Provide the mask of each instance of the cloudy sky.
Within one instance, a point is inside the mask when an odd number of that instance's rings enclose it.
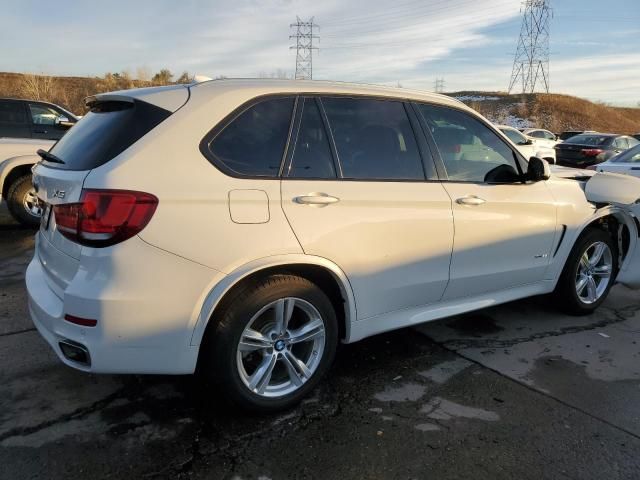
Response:
[[[101,75],[109,71],[129,70],[134,76],[140,68],[153,72],[165,67],[178,74],[185,70],[209,76],[252,77],[281,70],[293,74],[296,53],[290,49],[289,26],[299,16],[305,19],[312,16],[320,27],[319,52],[314,54],[314,78],[390,84],[430,90],[437,76],[445,79],[445,90],[507,90],[521,21],[520,0],[309,0],[113,0],[98,2],[74,0],[0,0],[2,20],[0,70],[65,75]],[[619,105],[636,106],[640,101],[640,0],[551,0],[554,11],[551,27],[551,91],[571,94]]]

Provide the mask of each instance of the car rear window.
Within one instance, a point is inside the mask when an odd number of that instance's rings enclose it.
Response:
[[[566,143],[585,145],[604,145],[611,137],[607,136],[597,135],[576,135],[567,140]]]
[[[136,142],[169,116],[171,112],[146,102],[136,100],[132,102],[126,101],[113,101],[97,102],[91,105],[90,111],[57,142],[49,152],[62,160],[64,164],[52,163],[50,167],[71,170],[90,170],[106,163],[118,155]]]

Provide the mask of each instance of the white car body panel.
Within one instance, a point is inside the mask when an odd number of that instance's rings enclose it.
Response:
[[[0,138],[0,202],[2,199],[2,192],[5,191],[5,182],[9,176],[16,168],[30,166],[36,163],[41,159],[36,154],[38,149],[48,150],[55,142],[50,140],[28,139],[4,138]]]
[[[481,185],[470,183],[290,180],[229,177],[205,160],[198,146],[207,132],[243,103],[261,95],[298,93],[363,95],[434,102],[477,115],[471,109],[448,97],[407,90],[324,82],[239,80],[207,82],[188,87],[158,89],[98,95],[98,99],[134,97],[170,108],[175,113],[114,159],[89,172],[68,172],[39,165],[35,170],[41,198],[50,203],[57,201],[50,193],[57,188],[69,190],[67,201],[77,199],[81,188],[124,189],[154,193],[160,202],[149,224],[138,235],[112,247],[98,249],[65,244],[55,230],[55,222],[39,233],[36,252],[27,272],[30,310],[37,328],[67,365],[82,368],[64,358],[56,342],[62,338],[85,344],[92,354],[91,372],[190,373],[195,369],[200,345],[210,319],[223,296],[243,279],[266,268],[311,265],[325,269],[337,282],[345,302],[344,342],[351,342],[386,331],[553,290],[576,239],[586,226],[601,216],[614,215],[629,228],[631,240],[618,280],[640,288],[640,255],[633,206],[627,204],[635,185],[620,179],[592,179],[585,185],[586,172],[556,173],[549,180],[523,185]],[[295,197],[322,192],[340,199],[324,207],[298,204]],[[100,318],[99,327],[81,327],[62,320],[65,313],[87,318]],[[486,201],[478,206],[458,205],[456,199],[472,194]]]
[[[543,147],[553,149],[558,142],[558,140],[554,140],[532,136],[530,134],[534,132],[545,132],[548,134],[555,135],[547,130],[543,129],[529,128],[531,129],[525,129],[522,133],[527,136],[534,139],[539,146]]]

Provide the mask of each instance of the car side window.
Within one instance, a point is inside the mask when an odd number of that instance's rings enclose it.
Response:
[[[513,142],[517,145],[527,145],[527,138],[522,134],[516,130],[508,128],[505,128],[500,130]]]
[[[263,100],[249,107],[236,117],[220,131],[208,145],[209,152],[227,168],[240,175],[253,176],[274,177],[278,176],[283,155],[289,132],[294,102],[294,98],[274,98]]]
[[[312,98],[305,98],[301,121],[296,140],[293,157],[286,176],[292,178],[307,178],[336,179],[336,174],[333,157],[325,128],[317,102]]]
[[[324,97],[322,101],[327,115],[333,137],[335,142],[343,178],[375,180],[425,180],[425,175],[419,150],[411,124],[403,103],[399,101],[355,98]]]
[[[617,148],[626,150],[628,147],[628,143],[625,137],[619,137],[615,139],[614,146],[615,147]]]
[[[556,136],[553,133],[546,131],[544,132],[543,133],[544,137],[549,140],[555,141],[556,140]]]
[[[28,124],[27,119],[25,113],[24,107],[22,103],[15,101],[0,101],[0,124],[7,124],[11,125],[22,124]]]
[[[513,183],[521,180],[516,156],[509,146],[492,130],[475,118],[468,114],[452,108],[423,104],[419,104],[418,107],[435,141],[439,151],[449,180],[480,183]]]
[[[51,108],[47,107],[43,105],[33,104],[28,104],[31,117],[31,120],[34,125],[55,125],[57,119],[61,116],[59,112]]]
[[[536,131],[530,132],[528,135],[535,138],[545,138],[545,136],[543,132],[538,130]]]
[[[633,147],[634,147],[640,144],[640,141],[635,138],[631,137],[628,137],[628,143],[630,148]]]

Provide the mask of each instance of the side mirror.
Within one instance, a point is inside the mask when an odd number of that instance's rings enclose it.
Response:
[[[524,145],[533,145],[534,143],[535,142],[531,139],[529,138],[525,141]]]
[[[551,174],[550,168],[548,162],[545,160],[534,156],[529,159],[527,173],[527,179],[531,181],[536,182],[546,180],[550,178]]]
[[[73,126],[75,122],[71,122],[66,116],[60,116],[55,119],[55,125],[61,127],[65,128],[69,128]]]

